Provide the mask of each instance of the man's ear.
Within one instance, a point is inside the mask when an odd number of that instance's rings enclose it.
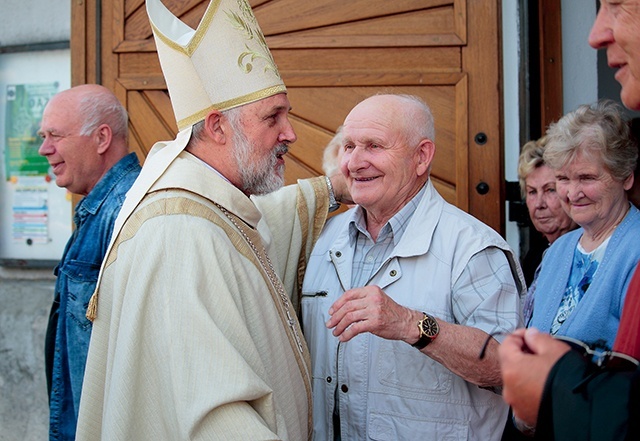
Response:
[[[423,139],[417,149],[418,159],[417,172],[418,176],[421,176],[429,171],[430,166],[435,154],[435,145],[433,141],[428,139]]]
[[[217,143],[222,144],[226,143],[227,139],[230,135],[229,130],[229,124],[222,124],[225,119],[220,111],[216,110],[213,110],[207,114],[204,120],[204,128],[207,135],[209,137]]]
[[[107,152],[111,144],[113,134],[110,126],[106,124],[101,124],[95,131],[93,136],[95,137],[97,144],[98,148],[97,152],[102,155]]]

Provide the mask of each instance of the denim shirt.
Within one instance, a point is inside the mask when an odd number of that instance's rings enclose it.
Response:
[[[44,350],[50,382],[50,440],[74,440],[75,436],[81,391],[92,325],[85,315],[88,304],[96,285],[100,267],[111,237],[114,223],[129,190],[140,172],[140,164],[134,152],[124,157],[106,173],[86,197],[81,200],[76,207],[74,218],[75,229],[66,246],[59,264],[54,271],[57,279],[47,338],[50,342]],[[52,334],[55,328],[55,338]]]

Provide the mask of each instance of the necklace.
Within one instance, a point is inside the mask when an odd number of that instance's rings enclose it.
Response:
[[[282,305],[285,311],[287,324],[293,335],[299,352],[303,354],[303,345],[296,325],[296,321],[291,314],[289,299],[284,290],[284,286],[280,280],[276,275],[273,265],[264,247],[258,248],[245,230],[228,211],[222,206],[214,202],[214,203],[231,222],[241,234],[252,250],[258,259],[263,270],[266,274],[271,284],[276,290],[281,300]]]

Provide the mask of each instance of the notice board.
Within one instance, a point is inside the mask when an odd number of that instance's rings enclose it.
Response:
[[[71,194],[65,189],[57,186],[46,159],[37,154],[41,141],[37,134],[44,106],[54,94],[70,87],[70,50],[39,51],[0,54],[0,152],[2,156],[0,163],[0,265],[24,267],[47,267],[55,265],[60,258],[72,230]]]

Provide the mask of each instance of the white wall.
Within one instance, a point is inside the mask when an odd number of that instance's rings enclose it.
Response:
[[[0,47],[27,44],[68,41],[70,37],[70,22],[71,0],[0,0],[0,14],[2,22],[0,29]]]
[[[519,19],[519,1],[502,1],[503,75],[503,91],[504,144],[505,148],[504,157],[505,180],[510,181],[517,181],[517,165],[520,147],[519,94],[519,80],[520,58],[519,37],[521,26]],[[506,226],[506,240],[518,256],[520,252],[518,228],[516,222],[508,222],[508,202],[506,202],[505,210],[507,219]]]
[[[598,97],[597,51],[590,47],[588,43],[588,37],[596,16],[596,0],[562,0],[561,5],[562,13],[563,91],[563,110],[565,114],[576,109],[579,105],[596,101]]]

